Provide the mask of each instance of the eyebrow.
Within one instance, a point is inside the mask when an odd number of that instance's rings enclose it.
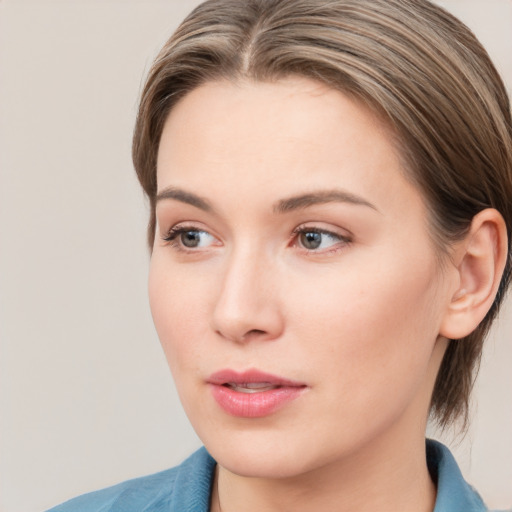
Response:
[[[371,203],[359,196],[347,191],[337,189],[333,190],[322,190],[314,192],[295,196],[281,200],[274,206],[273,210],[277,213],[285,213],[300,209],[304,209],[314,205],[335,202],[339,202],[368,207],[378,212],[378,209]]]
[[[310,193],[303,194],[280,200],[273,207],[274,213],[281,214],[300,209],[304,209],[314,205],[336,202],[348,203],[349,204],[368,207],[378,212],[378,209],[371,203],[359,196],[347,191],[337,189],[333,190],[322,190]],[[209,201],[193,193],[174,187],[167,187],[157,194],[156,199],[156,203],[166,199],[170,199],[185,203],[207,212],[213,212],[214,209]]]
[[[157,194],[156,199],[157,204],[160,201],[167,199],[171,199],[188,204],[205,211],[209,212],[213,211],[211,204],[205,199],[195,194],[178,188],[172,187],[167,187]]]

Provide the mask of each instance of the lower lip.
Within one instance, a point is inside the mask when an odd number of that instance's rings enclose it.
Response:
[[[304,391],[306,387],[292,386],[284,386],[277,388],[260,392],[252,393],[247,393],[236,391],[226,386],[220,385],[210,384],[214,398],[223,410],[233,416],[245,418],[255,418],[267,416],[275,412],[283,407],[287,404],[300,396]]]

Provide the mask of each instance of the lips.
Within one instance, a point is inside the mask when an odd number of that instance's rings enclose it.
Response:
[[[268,391],[279,388],[280,386],[273,385],[269,383],[264,382],[256,383],[252,383],[246,382],[238,384],[234,382],[231,382],[224,384],[224,385],[234,391],[245,393],[257,393],[265,391]]]
[[[308,388],[305,384],[255,370],[251,370],[241,373],[230,370],[224,370],[212,374],[208,380],[214,398],[219,406],[230,415],[245,418],[255,418],[262,417],[272,414],[300,396]]]

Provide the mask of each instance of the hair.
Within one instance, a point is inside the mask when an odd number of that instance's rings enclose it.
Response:
[[[197,7],[185,20],[161,50],[150,71],[142,93],[133,139],[133,160],[138,177],[151,206],[147,238],[151,250],[155,234],[156,165],[159,143],[164,124],[173,106],[190,91],[207,82],[222,80],[273,81],[296,75],[314,79],[357,99],[385,119],[398,140],[405,173],[422,193],[429,208],[431,231],[441,253],[448,254],[451,243],[465,236],[474,216],[484,208],[496,208],[506,220],[508,239],[508,257],[497,296],[489,312],[476,330],[463,339],[450,341],[438,374],[431,401],[430,414],[443,429],[461,418],[467,427],[470,394],[478,370],[484,338],[497,313],[511,279],[512,177],[512,124],[509,100],[503,83],[485,50],[468,28],[445,10],[425,0],[208,0]]]

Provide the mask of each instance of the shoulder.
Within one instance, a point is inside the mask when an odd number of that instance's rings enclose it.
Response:
[[[142,510],[149,512],[164,510],[175,511],[206,512],[208,509],[215,462],[204,448],[201,448],[180,465],[176,467],[150,475],[130,480],[105,489],[83,495],[66,502],[46,512],[134,512]]]

